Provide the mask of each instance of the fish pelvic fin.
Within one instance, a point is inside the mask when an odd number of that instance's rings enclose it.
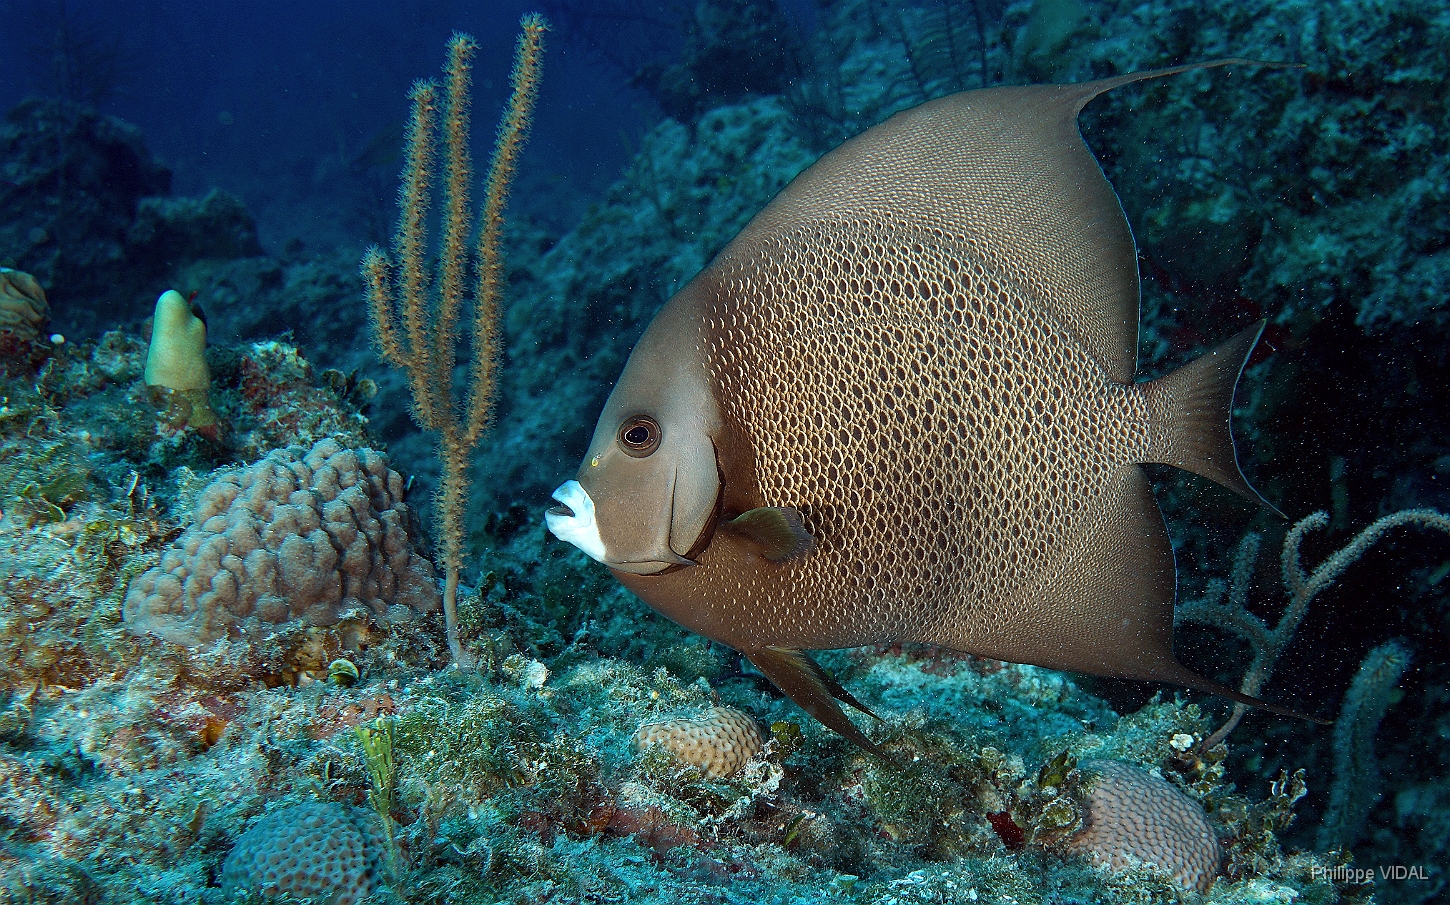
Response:
[[[1171,465],[1207,478],[1257,504],[1283,515],[1251,487],[1239,466],[1230,425],[1236,384],[1267,322],[1262,319],[1191,362],[1162,377],[1138,386],[1147,402],[1154,433],[1146,461]]]
[[[799,650],[774,647],[765,647],[744,652],[746,657],[791,700],[824,725],[872,754],[885,758],[887,754],[849,720],[836,702],[841,701],[875,718],[880,719],[850,694],[831,676],[805,653]]]

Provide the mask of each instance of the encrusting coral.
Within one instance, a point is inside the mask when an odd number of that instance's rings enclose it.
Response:
[[[153,634],[183,646],[196,646],[227,637],[255,637],[293,619],[312,626],[334,625],[350,611],[360,610],[384,621],[437,610],[438,596],[430,564],[412,550],[408,537],[409,509],[403,501],[402,479],[371,449],[349,450],[328,438],[306,451],[299,447],[276,451],[244,470],[223,475],[204,490],[196,503],[193,525],[163,554],[159,564],[133,580],[124,602],[123,617],[133,632]]]
[[[43,288],[30,274],[9,268],[0,267],[0,331],[9,331],[21,339],[29,341],[37,338],[48,320],[49,308]]]
[[[209,398],[211,375],[205,356],[207,325],[198,308],[174,290],[168,290],[157,299],[144,373],[146,384],[169,414],[169,420],[180,426],[215,430],[218,420]]]
[[[700,717],[692,719],[676,719],[646,724],[640,727],[634,735],[634,746],[641,750],[653,745],[661,746],[678,760],[699,768],[710,778],[721,778],[735,774],[764,746],[764,738],[758,723],[748,714],[730,707],[713,707]]]

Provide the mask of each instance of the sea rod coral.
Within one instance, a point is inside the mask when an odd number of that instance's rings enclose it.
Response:
[[[460,406],[451,392],[458,319],[464,296],[463,280],[471,257],[467,245],[472,225],[468,194],[472,173],[468,144],[471,64],[477,45],[472,37],[457,33],[449,43],[443,101],[444,165],[443,232],[436,303],[430,297],[431,280],[424,261],[428,245],[426,231],[439,111],[439,85],[428,80],[415,85],[400,206],[402,214],[394,244],[397,268],[376,246],[368,251],[362,263],[373,326],[385,359],[406,372],[414,406],[413,415],[422,428],[438,434],[443,473],[437,499],[437,527],[445,571],[444,608],[449,644],[455,663],[472,664],[459,639],[456,606],[462,553],[463,513],[469,488],[468,459],[490,424],[496,392],[495,370],[499,353],[498,314],[502,285],[502,233],[504,208],[530,122],[540,80],[545,22],[538,14],[524,16],[512,77],[513,92],[502,121],[487,179],[476,258],[477,284],[474,293],[473,359],[467,398]]]
[[[1329,513],[1320,510],[1300,520],[1286,533],[1281,553],[1281,575],[1290,598],[1276,626],[1271,629],[1247,608],[1249,585],[1260,544],[1259,534],[1249,533],[1241,540],[1228,586],[1220,581],[1211,583],[1204,597],[1179,606],[1177,620],[1225,627],[1245,638],[1255,652],[1239,690],[1247,695],[1258,695],[1273,674],[1274,665],[1290,642],[1312,601],[1335,583],[1342,573],[1388,532],[1396,527],[1411,526],[1437,530],[1450,534],[1450,517],[1433,509],[1409,509],[1395,512],[1375,520],[1342,548],[1328,556],[1311,572],[1306,572],[1301,561],[1300,548],[1307,533],[1328,527]],[[1203,750],[1211,749],[1235,729],[1248,709],[1239,702],[1226,722],[1202,743]]]

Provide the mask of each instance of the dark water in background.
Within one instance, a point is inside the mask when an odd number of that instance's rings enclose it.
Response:
[[[35,94],[85,101],[141,127],[151,152],[174,171],[173,194],[197,196],[218,187],[240,196],[259,223],[268,250],[296,236],[311,242],[362,244],[385,236],[348,234],[369,223],[359,212],[358,183],[367,178],[386,224],[391,215],[398,163],[386,154],[407,113],[407,91],[413,81],[439,72],[447,39],[455,29],[471,33],[481,44],[474,69],[475,128],[480,158],[508,88],[507,79],[520,15],[540,8],[539,3],[450,0],[325,0],[224,3],[171,0],[3,0],[0,4],[0,58],[7,62],[0,83],[0,112]],[[515,198],[519,211],[555,225],[570,225],[590,200],[615,177],[638,137],[660,114],[644,94],[626,86],[626,77],[583,43],[556,32],[551,37],[535,128]]]

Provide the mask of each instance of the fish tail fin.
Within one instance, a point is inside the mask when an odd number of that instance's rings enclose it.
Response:
[[[1146,461],[1167,464],[1201,475],[1253,502],[1279,512],[1253,489],[1239,468],[1231,427],[1231,415],[1236,384],[1267,322],[1261,320],[1194,360],[1167,375],[1139,386],[1146,398],[1154,425],[1154,436]]]
[[[872,742],[846,716],[836,701],[840,700],[873,717],[879,718],[858,701],[821,667],[802,651],[784,648],[767,647],[745,653],[746,657],[774,684],[800,707],[823,724],[867,751],[882,757],[887,756],[883,750]]]

